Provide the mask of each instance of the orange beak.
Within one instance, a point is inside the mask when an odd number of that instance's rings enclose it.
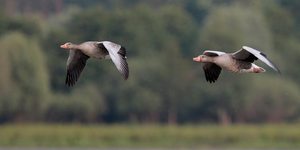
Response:
[[[201,62],[201,57],[199,55],[198,57],[194,57],[193,60],[193,61],[200,62]]]
[[[66,44],[64,44],[59,47],[66,49],[68,48]]]

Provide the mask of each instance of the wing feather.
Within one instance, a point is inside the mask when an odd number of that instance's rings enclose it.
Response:
[[[67,73],[65,83],[66,85],[71,86],[75,85],[75,84],[84,68],[86,64],[86,60],[90,57],[84,54],[79,50],[75,50],[71,49],[69,53],[69,56],[67,62]]]
[[[211,56],[219,56],[227,53],[219,51],[217,51],[207,50],[203,52],[204,55]]]
[[[127,80],[129,76],[129,69],[128,64],[126,60],[127,60],[126,53],[126,49],[120,45],[116,44],[112,42],[106,41],[102,42],[102,43],[107,50],[109,54],[110,57],[118,70],[123,76],[125,80]]]
[[[267,57],[267,55],[257,50],[247,46],[243,46],[242,49],[232,54],[232,56],[236,59],[251,62],[251,63],[258,59],[260,60],[276,71],[280,73],[280,71],[276,65],[270,61]]]
[[[222,69],[220,69],[222,68],[214,63],[204,63],[203,68],[205,75],[206,80],[211,83],[216,81],[218,78],[220,74]]]

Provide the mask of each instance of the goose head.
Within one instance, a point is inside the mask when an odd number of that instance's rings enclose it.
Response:
[[[76,47],[76,45],[70,42],[68,42],[64,44],[59,47],[66,49],[71,49]]]
[[[198,56],[193,58],[193,61],[200,62],[211,62],[211,60],[212,58],[206,55],[200,55]]]

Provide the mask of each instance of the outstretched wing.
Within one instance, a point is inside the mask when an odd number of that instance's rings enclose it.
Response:
[[[222,68],[216,64],[214,63],[204,63],[203,68],[205,75],[206,80],[211,83],[215,82],[218,78],[221,72]],[[220,56],[221,55],[226,54],[225,52],[209,50],[207,50],[203,52],[203,56],[204,55],[212,57]]]
[[[65,84],[69,86],[73,86],[75,84],[84,68],[86,64],[86,60],[90,57],[84,54],[79,50],[75,50],[71,49],[69,53],[69,56],[67,62],[67,73],[66,77]]]
[[[222,69],[220,68],[222,67],[220,67],[214,63],[204,63],[203,68],[205,75],[206,80],[211,83],[216,81],[218,78],[220,74]]]
[[[102,43],[107,50],[109,54],[110,57],[118,70],[123,76],[125,80],[127,80],[129,76],[129,69],[128,64],[126,60],[127,59],[126,54],[126,49],[120,45],[117,44],[112,42],[106,41],[99,43],[100,44]]]
[[[227,53],[219,51],[217,51],[207,50],[203,52],[204,55],[211,56],[211,57],[215,56],[219,56]]]
[[[258,59],[260,60],[276,71],[280,73],[280,70],[267,58],[266,54],[263,53],[257,50],[250,47],[244,46],[243,45],[242,49],[232,54],[233,58],[240,60],[249,62],[253,63],[254,61]]]

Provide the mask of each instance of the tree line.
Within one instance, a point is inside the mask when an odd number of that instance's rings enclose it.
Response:
[[[299,56],[299,23],[300,17],[295,6],[300,6],[299,2],[278,0],[256,1],[218,0],[210,1],[202,0],[188,1],[178,0],[173,2],[136,0],[132,1],[72,1],[47,1],[52,5],[31,1],[34,5],[21,4],[21,0],[6,1],[0,17],[0,97],[0,123],[24,121],[112,123],[121,122],[154,123],[201,123],[211,122],[225,124],[229,123],[296,122],[300,116],[299,75],[300,69],[291,64],[297,64]],[[258,75],[235,75],[223,71],[221,77],[217,83],[213,84],[206,83],[201,65],[193,62],[191,58],[202,53],[206,49],[222,50],[226,52],[232,52],[239,49],[244,44],[261,50],[267,53],[284,73],[280,76],[270,70],[266,73]],[[69,88],[64,85],[66,71],[65,66],[68,52],[59,48],[59,45],[68,41],[79,43],[88,40],[110,40],[125,46],[127,50],[130,75],[129,80],[124,82],[111,62],[93,60],[88,63],[75,87]]]

